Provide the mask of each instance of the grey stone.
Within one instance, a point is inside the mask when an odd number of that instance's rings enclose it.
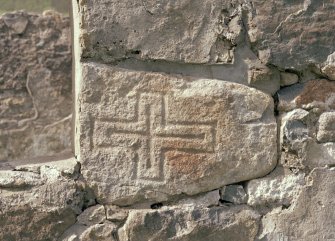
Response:
[[[326,75],[329,79],[334,80],[335,80],[335,52],[328,56],[326,61],[321,66],[321,72]]]
[[[246,206],[239,206],[228,208],[221,207],[209,208],[197,208],[188,206],[184,208],[177,207],[161,209],[157,211],[147,210],[135,210],[130,212],[127,220],[123,227],[118,232],[120,241],[148,241],[161,240],[196,241],[218,241],[242,240],[249,241],[254,240],[258,230],[258,222],[260,215]]]
[[[128,209],[124,209],[114,205],[105,205],[106,213],[107,220],[114,221],[122,221],[126,220],[126,219],[128,215],[129,210]]]
[[[258,240],[271,241],[281,236],[283,240],[298,241],[302,240],[306,241],[323,240],[331,240],[334,236],[334,228],[335,213],[333,209],[334,205],[335,170],[326,168],[318,168],[313,170],[308,179],[308,183],[303,188],[293,204],[287,209],[278,208],[267,214],[262,219],[262,223],[260,229],[260,234]]]
[[[303,174],[295,174],[288,170],[283,168],[277,167],[273,172],[265,177],[251,180],[247,184],[246,188],[248,195],[248,205],[261,207],[278,206],[282,205],[286,207],[291,205],[296,196],[298,196],[302,188],[305,183]]]
[[[320,64],[324,62],[330,54],[335,51],[335,46],[328,44],[334,41],[335,37],[335,33],[333,30],[335,26],[335,22],[330,17],[335,10],[335,4],[333,0],[329,0],[321,1],[317,0],[305,1],[273,1],[253,0],[249,16],[248,31],[250,41],[258,53],[262,62],[272,64],[283,69],[291,69],[302,70],[313,64]]]
[[[307,82],[303,84],[296,84],[289,87],[284,88],[278,91],[278,111],[285,112],[293,110],[295,108],[302,108],[308,110],[315,108],[318,108],[324,111],[335,110],[335,82],[324,79],[316,79]]]
[[[230,202],[234,204],[246,204],[248,199],[248,197],[242,185],[229,185],[227,186],[226,186],[221,189],[221,200],[226,202]]]
[[[194,2],[190,0],[178,1],[155,1],[149,0],[139,1],[125,0],[121,2],[114,0],[102,0],[96,1],[82,1],[79,5],[81,24],[81,43],[83,47],[83,57],[91,57],[104,60],[108,62],[130,58],[161,60],[190,63],[233,63],[235,46],[239,39],[242,27],[241,15],[242,11],[240,4],[224,0],[218,0]]]
[[[314,141],[312,142],[310,142],[310,143],[306,149],[306,158],[305,165],[311,167],[311,168],[316,167],[331,166],[335,165],[335,143],[321,143],[321,144]]]
[[[317,140],[320,142],[335,142],[335,112],[325,112],[320,116],[319,121],[317,136]]]
[[[78,223],[87,226],[89,226],[102,223],[106,220],[106,216],[104,206],[100,205],[95,205],[84,210],[77,218]]]
[[[1,185],[0,190],[0,201],[1,205],[0,220],[1,229],[0,230],[0,240],[45,241],[45,240],[56,241],[63,233],[67,229],[76,222],[76,216],[80,213],[84,203],[84,194],[83,187],[73,179],[66,175],[62,175],[61,171],[54,168],[45,166],[45,168],[41,168],[40,173],[17,171],[1,171],[0,174]]]
[[[17,34],[22,34],[26,29],[28,23],[28,19],[24,12],[20,12],[16,13],[7,13],[2,16],[3,19],[5,24],[10,28]]]
[[[295,109],[287,113],[282,114],[280,117],[280,122],[281,126],[280,130],[280,147],[282,151],[280,158],[280,164],[286,167],[293,168],[304,169],[306,164],[306,153],[309,143],[313,140],[310,136],[310,130],[307,124],[309,123],[310,115],[308,111],[301,109]]]
[[[86,63],[82,64],[83,76],[79,98],[81,103],[76,127],[80,138],[76,148],[80,151],[80,158],[82,165],[82,174],[94,190],[99,201],[104,204],[128,205],[145,200],[156,202],[167,201],[169,197],[183,193],[193,195],[219,188],[228,184],[263,176],[273,169],[276,162],[276,123],[273,112],[273,102],[271,97],[259,91],[242,85],[220,81],[127,70],[100,64]]]
[[[186,205],[201,206],[206,207],[217,206],[219,203],[220,195],[219,190],[215,190],[213,191],[195,196],[188,197],[180,200],[175,203],[174,205]]]
[[[280,89],[277,93],[278,99],[278,107],[277,107],[280,112],[286,112],[294,110],[297,106],[295,102],[296,97],[301,93],[304,87],[304,84],[296,84],[291,86]]]
[[[299,77],[296,74],[287,72],[281,72],[280,75],[280,86],[287,86],[295,84],[299,81]]]
[[[72,226],[67,230],[66,230],[59,240],[66,241],[117,241],[116,237],[115,239],[115,234],[117,230],[117,226],[111,222],[107,221],[103,223],[99,224],[95,224],[88,226],[76,223],[76,224]]]

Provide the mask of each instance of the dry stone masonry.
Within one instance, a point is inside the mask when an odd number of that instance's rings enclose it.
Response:
[[[273,1],[217,0],[212,1],[168,0],[152,1],[72,0],[74,97],[73,120],[73,153],[71,157],[28,161],[24,163],[10,162],[5,171],[0,169],[0,240],[125,241],[226,241],[310,241],[335,239],[334,185],[335,179],[335,61],[334,2],[330,0]],[[45,67],[33,71],[36,76],[27,90],[30,97],[33,88],[45,82]],[[24,20],[11,20],[12,31],[22,38]],[[54,132],[65,132],[56,123]],[[55,142],[46,140],[44,144],[47,148]],[[10,92],[9,100],[16,98],[15,92]],[[15,13],[20,17],[27,13]],[[26,156],[25,149],[19,155]],[[18,116],[21,110],[14,109]]]

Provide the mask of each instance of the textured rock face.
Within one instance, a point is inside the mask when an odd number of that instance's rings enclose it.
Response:
[[[333,0],[329,0],[321,1],[317,0],[281,1],[270,1],[256,0],[252,2],[252,8],[253,12],[249,14],[249,37],[261,60],[284,69],[291,69],[302,70],[306,68],[311,64],[317,65],[326,61],[328,56],[335,52],[335,46],[329,43],[334,42],[335,36],[333,29],[335,27],[335,23],[330,17],[335,10],[335,4]]]
[[[101,58],[105,61],[114,61],[129,58],[161,60],[190,63],[231,63],[233,59],[233,50],[240,31],[238,8],[237,3],[235,9],[231,7],[229,1],[224,0],[204,1],[194,2],[189,0],[167,1],[154,1],[150,0],[138,1],[127,0],[122,2],[114,0],[102,0],[97,4],[93,1],[81,1],[82,18],[83,26],[82,40],[84,57],[96,57]],[[228,20],[232,14],[232,19]]]
[[[191,206],[182,208],[169,208],[157,211],[140,210],[136,211],[131,211],[126,223],[119,231],[120,240],[125,241],[142,241],[167,240],[190,241],[200,241],[205,240],[212,241],[223,240],[221,241],[236,240],[254,240],[258,230],[258,225],[259,215],[246,206],[238,206],[231,209],[223,208],[219,208],[205,209],[207,208],[196,209]]]
[[[0,201],[1,205],[0,220],[0,240],[6,240],[10,241],[19,240],[25,241],[36,240],[36,241],[57,240],[63,233],[68,228],[76,222],[76,215],[80,213],[84,203],[84,192],[83,187],[76,179],[79,170],[77,162],[73,159],[69,159],[64,162],[58,162],[48,163],[32,166],[32,165],[17,167],[18,171],[0,171]]]
[[[208,1],[172,0],[151,1],[73,0],[74,74],[75,80],[74,97],[74,144],[75,158],[54,162],[19,165],[13,162],[0,172],[0,240],[129,241],[154,241],[177,240],[183,241],[210,240],[297,241],[333,240],[335,219],[333,210],[335,153],[334,132],[335,89],[334,20],[334,3],[330,0],[267,1],[221,0]],[[59,95],[50,93],[45,80],[52,76],[50,65],[58,62],[37,55],[32,70],[27,71],[27,79],[20,75],[27,91],[22,101],[2,101],[1,113],[21,119],[13,121],[9,117],[0,123],[8,128],[6,135],[21,127],[39,133],[35,128],[41,128],[56,136],[53,127],[68,120],[62,109],[52,114],[45,110],[50,98],[53,108],[64,100]],[[35,48],[29,56],[40,50],[39,45],[46,45],[65,53],[67,49],[52,41],[54,35],[63,36],[57,24],[64,21],[53,14],[35,18],[21,13],[2,17],[0,22],[7,45],[9,39],[21,43],[16,37],[34,33],[35,20],[42,19],[45,26],[39,29],[38,36],[31,34]],[[20,107],[26,113],[18,117],[18,110],[7,108],[8,104]],[[40,142],[32,141],[34,147],[44,151]],[[6,78],[13,76],[6,66]],[[44,119],[52,122],[43,128]],[[64,118],[55,121],[55,116]]]
[[[281,235],[288,240],[304,240],[309,241],[321,239],[322,240],[330,240],[334,238],[334,231],[333,227],[335,218],[335,213],[333,212],[334,200],[334,180],[335,173],[334,169],[328,169],[316,168],[311,174],[309,178],[309,182],[307,186],[303,188],[301,193],[298,197],[295,205],[282,212],[275,210],[267,215],[263,218],[260,237],[264,240],[275,240],[275,238]]]
[[[26,159],[30,157],[43,156],[69,151],[71,144],[71,94],[71,63],[70,40],[69,19],[53,12],[47,12],[42,15],[35,15],[22,12],[6,13],[0,17],[0,108],[0,161],[4,161],[16,159]]]
[[[185,77],[124,70],[92,63],[83,65],[83,81],[80,99],[81,103],[80,107],[81,149],[82,173],[95,190],[99,200],[103,202],[125,205],[146,199],[154,201],[161,201],[172,195],[186,193],[191,195],[217,188],[224,185],[265,175],[273,168],[276,162],[276,125],[274,120],[272,99],[267,95],[259,91],[237,84],[214,80],[186,78]],[[244,151],[242,152],[234,148],[238,145]]]

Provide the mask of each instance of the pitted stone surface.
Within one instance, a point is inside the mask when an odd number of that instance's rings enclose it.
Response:
[[[273,105],[271,97],[257,90],[240,85],[217,80],[197,79],[153,73],[130,71],[98,64],[83,64],[83,80],[80,98],[80,140],[82,172],[95,191],[99,200],[105,203],[125,205],[145,199],[156,201],[166,200],[171,195],[186,193],[191,195],[217,188],[224,185],[265,175],[272,169],[276,162],[276,126],[273,114]]]
[[[84,57],[91,57],[108,61],[120,60],[130,58],[158,60],[191,63],[231,63],[233,59],[233,51],[241,31],[242,25],[240,18],[240,5],[226,0],[205,0],[201,1],[179,0],[154,1],[150,0],[137,1],[127,0],[122,1],[112,0],[100,0],[98,1],[80,1],[80,13],[82,17],[81,36]]]

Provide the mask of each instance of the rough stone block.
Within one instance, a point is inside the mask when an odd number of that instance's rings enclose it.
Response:
[[[100,0],[98,1],[80,1],[81,35],[81,42],[83,49],[83,57],[91,57],[108,61],[123,60],[129,58],[134,58],[146,60],[161,60],[190,63],[233,63],[233,52],[242,27],[240,4],[225,0],[205,0],[201,1],[181,0],[154,1],[150,0],[137,1],[127,0],[120,1],[114,0]]]
[[[245,204],[247,203],[248,197],[242,185],[230,185],[223,187],[221,190],[221,200],[225,202],[229,202],[235,204]]]
[[[335,185],[335,172],[334,168],[316,168],[311,173],[307,180],[309,180],[307,184],[296,198],[295,202],[287,209],[282,210],[281,208],[274,210],[263,217],[260,231],[259,240],[265,240],[267,241],[278,240],[277,237],[281,236],[283,240],[298,241],[302,240],[306,241],[323,240],[332,240],[334,237],[334,224],[335,216],[334,207],[335,203],[334,199]]]
[[[62,235],[64,231],[76,222],[76,217],[82,210],[84,203],[84,194],[83,187],[77,183],[66,174],[52,165],[45,165],[38,169],[38,172],[20,171],[0,171],[0,201],[1,205],[0,220],[0,240],[44,241],[48,240],[55,241]]]
[[[271,97],[259,91],[242,85],[221,81],[126,70],[100,64],[88,63],[83,65],[83,78],[80,97],[79,124],[77,128],[80,132],[80,159],[82,163],[82,173],[96,193],[98,199],[103,203],[111,203],[119,205],[126,205],[143,200],[162,201],[173,195],[184,193],[191,195],[215,189],[225,185],[265,175],[275,166],[277,157],[276,138],[276,124],[273,112],[273,102]]]
[[[210,192],[201,194],[196,196],[192,196],[187,198],[182,199],[176,202],[175,205],[186,205],[201,206],[205,207],[218,206],[220,197],[219,190],[215,190]]]
[[[317,140],[320,142],[335,142],[335,112],[326,112],[321,115],[319,119],[319,123],[317,135]]]
[[[281,72],[280,75],[280,86],[287,86],[292,85],[297,83],[299,79],[298,75],[297,75],[293,73],[285,72]]]
[[[305,183],[303,174],[295,174],[286,169],[280,168],[276,168],[271,174],[263,178],[256,179],[249,181],[246,188],[248,195],[248,204],[252,206],[266,207],[267,206],[282,206],[287,207],[291,205],[292,201],[297,197],[300,191]]]
[[[237,240],[250,241],[254,240],[258,230],[258,226],[259,214],[252,210],[246,206],[237,206],[230,209],[221,207],[211,208],[196,208],[192,207],[182,208],[178,207],[162,209],[157,211],[147,210],[137,210],[131,211],[125,224],[118,232],[120,241],[143,241],[166,240],[191,241],[226,241]]]
[[[99,224],[103,223],[106,219],[106,216],[104,206],[100,205],[95,205],[84,210],[84,212],[82,213],[77,217],[78,223],[88,226]]]
[[[324,111],[335,110],[335,82],[324,79],[316,79],[303,84],[296,84],[292,86],[281,89],[278,93],[278,100],[279,98],[278,109],[280,111],[290,111],[296,108],[301,108],[306,109],[319,108]]]
[[[257,49],[261,60],[279,67],[283,69],[294,69],[301,70],[307,68],[311,64],[323,63],[327,58],[331,54],[335,51],[335,46],[329,43],[334,42],[335,34],[333,30],[335,27],[335,23],[331,17],[335,9],[335,4],[333,0],[327,0],[321,1],[317,0],[305,1],[275,1],[253,0],[249,16],[249,37],[255,49]]]
[[[50,12],[46,14],[33,14],[21,12],[6,13],[0,16],[0,107],[0,162],[17,160],[57,154],[71,151],[71,128],[72,98],[70,24],[70,19],[54,12]]]

